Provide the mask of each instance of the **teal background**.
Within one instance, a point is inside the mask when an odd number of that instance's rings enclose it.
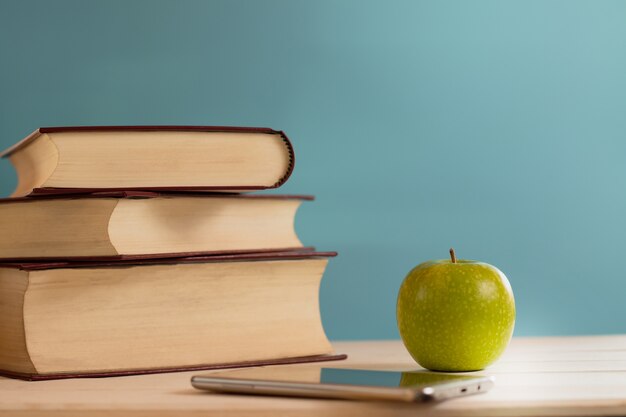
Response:
[[[418,262],[447,256],[448,247],[455,246],[459,257],[483,260],[499,267],[509,276],[518,302],[517,335],[590,334],[626,332],[626,261],[626,24],[626,1],[608,1],[14,1],[0,0],[0,146],[7,147],[39,126],[118,124],[208,124],[267,126],[285,130],[293,140],[297,154],[296,172],[281,193],[313,193],[319,198],[301,209],[296,226],[305,243],[341,253],[331,262],[323,283],[321,303],[325,328],[332,339],[396,338],[395,297],[404,275]],[[17,181],[8,161],[0,161],[0,194],[8,196]]]

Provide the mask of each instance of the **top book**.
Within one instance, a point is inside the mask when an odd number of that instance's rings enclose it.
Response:
[[[90,126],[86,127],[56,127],[40,128],[17,144],[0,154],[10,159],[18,174],[18,185],[12,196],[87,193],[112,190],[201,191],[235,192],[277,188],[287,180],[293,170],[295,158],[292,145],[284,132],[266,128],[207,126]]]

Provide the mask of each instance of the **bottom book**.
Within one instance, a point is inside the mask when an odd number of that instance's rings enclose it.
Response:
[[[0,264],[0,374],[30,380],[81,377],[94,377],[223,368],[343,359],[346,355],[335,355],[322,327],[319,308],[319,285],[329,257],[337,255],[332,252],[285,252],[276,253],[223,255],[159,260],[65,263]]]

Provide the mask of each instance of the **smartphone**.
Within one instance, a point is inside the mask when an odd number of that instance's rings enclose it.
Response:
[[[415,402],[437,401],[485,392],[494,386],[494,376],[484,376],[460,375],[422,371],[406,372],[328,368],[295,368],[259,368],[218,373],[192,377],[191,384],[198,389],[227,393],[340,399],[359,400],[381,400]]]

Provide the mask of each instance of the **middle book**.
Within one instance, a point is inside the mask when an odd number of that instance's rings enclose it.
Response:
[[[172,257],[200,253],[281,251],[290,250],[302,250],[303,246],[296,234],[294,224],[296,211],[303,201],[313,200],[313,196],[299,195],[184,194],[143,192],[102,192],[93,195],[37,198],[0,199],[0,259],[5,260],[56,259],[115,259]]]

